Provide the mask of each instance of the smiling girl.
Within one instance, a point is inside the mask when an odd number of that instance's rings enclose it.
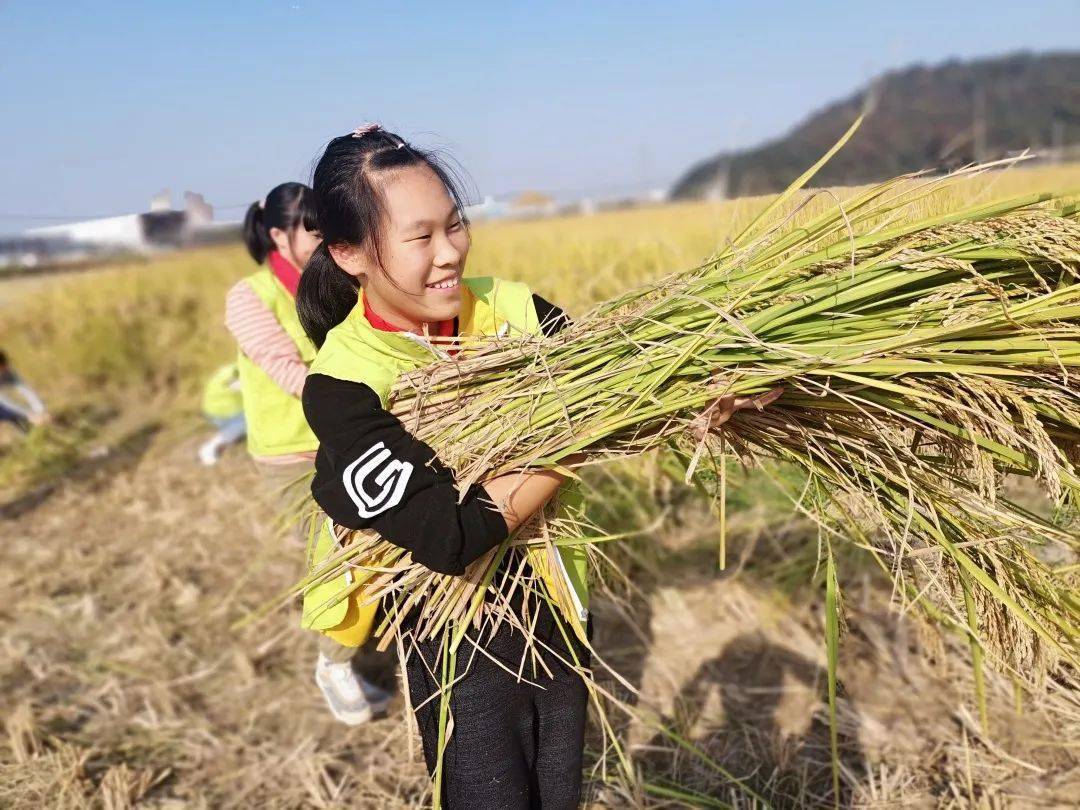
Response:
[[[555,495],[565,478],[554,471],[525,471],[493,477],[460,493],[451,470],[386,409],[391,390],[399,374],[449,359],[436,337],[556,333],[568,323],[565,313],[519,283],[490,278],[463,278],[471,239],[460,195],[449,173],[431,154],[372,124],[330,141],[313,174],[323,243],[314,253],[301,280],[297,300],[300,322],[319,349],[303,391],[304,410],[320,444],[311,492],[337,526],[373,530],[434,572],[456,575],[509,536]],[[443,802],[450,808],[573,808],[579,805],[587,691],[569,660],[588,666],[588,649],[563,628],[547,602],[543,600],[529,620],[535,645],[528,648],[523,633],[504,621],[492,637],[466,637],[476,652],[454,682],[449,704],[454,727],[443,752]],[[440,639],[410,640],[405,670],[428,769],[434,772],[439,756]],[[327,595],[348,587],[348,574],[305,595],[305,626],[328,633],[346,633],[361,620],[356,605],[344,601],[327,610]],[[581,550],[564,545],[557,570],[540,575],[563,577],[584,624],[588,622],[588,601]],[[727,399],[712,407],[706,420],[716,426],[749,401]],[[531,667],[524,678],[517,675],[527,652],[545,649],[546,670]],[[328,533],[312,562],[317,566],[334,548]],[[414,625],[415,615],[404,620],[405,636]],[[520,592],[510,606],[521,611]]]
[[[446,357],[432,337],[556,331],[567,323],[564,313],[520,284],[491,279],[462,279],[471,242],[461,198],[448,172],[430,154],[377,127],[367,126],[330,142],[313,175],[324,242],[314,254],[302,278],[297,301],[301,321],[319,350],[303,390],[305,413],[320,442],[312,494],[335,523],[354,529],[373,529],[433,571],[455,575],[505,538],[553,496],[564,478],[552,472],[530,472],[493,478],[460,496],[452,472],[384,407],[397,375]],[[453,689],[450,708],[455,723],[444,754],[444,802],[450,808],[576,807],[579,798],[586,698],[585,685],[572,669],[551,660],[551,675],[528,681],[514,676],[525,653],[524,639],[507,625],[485,644]],[[430,771],[437,767],[438,703],[439,639],[415,643],[406,663],[408,686]],[[549,608],[543,609],[534,634],[568,659],[567,648]],[[573,583],[583,604],[587,600],[582,576]],[[580,661],[588,657],[582,647],[574,650]]]

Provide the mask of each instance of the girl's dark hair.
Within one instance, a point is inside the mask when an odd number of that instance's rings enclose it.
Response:
[[[359,285],[357,279],[340,268],[332,258],[328,247],[346,245],[368,249],[381,269],[379,235],[385,204],[377,179],[379,174],[414,166],[427,166],[441,180],[455,204],[466,227],[464,200],[458,180],[434,153],[411,146],[400,136],[378,128],[335,138],[329,142],[314,171],[313,184],[317,210],[316,222],[324,240],[311,257],[302,273],[296,300],[299,318],[306,332],[317,347],[322,345],[330,329],[344,321],[358,301]]]
[[[290,233],[302,224],[309,231],[316,230],[316,208],[312,189],[302,183],[286,182],[277,186],[269,192],[264,202],[255,202],[248,208],[243,225],[243,238],[250,254],[257,264],[262,264],[275,246],[269,234],[273,227]]]

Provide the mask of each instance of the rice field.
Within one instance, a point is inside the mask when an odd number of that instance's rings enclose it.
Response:
[[[301,554],[270,531],[273,511],[249,462],[236,450],[209,472],[196,464],[193,451],[204,429],[196,408],[204,376],[232,353],[222,321],[224,292],[252,266],[239,246],[185,253],[88,273],[0,283],[0,343],[52,407],[58,422],[24,443],[0,433],[0,589],[3,593],[0,668],[0,807],[421,807],[430,800],[417,742],[399,700],[389,718],[352,731],[332,722],[311,679],[315,647],[288,611],[237,632],[232,623],[297,579]],[[592,734],[587,789],[592,807],[655,807],[698,806],[833,806],[825,693],[824,594],[813,530],[755,470],[732,476],[727,497],[729,570],[716,572],[717,525],[706,501],[654,457],[595,471],[594,520],[615,531],[640,530],[639,539],[614,549],[627,576],[597,608],[597,650],[637,691],[607,681],[615,697],[642,710],[618,729],[640,778],[631,782],[617,775]],[[989,677],[990,732],[979,728],[967,646],[891,609],[889,585],[868,567],[847,595],[847,624],[841,637],[839,716],[844,807],[1065,807],[1080,790],[1080,696],[1073,672],[1057,669],[1035,693],[997,676]],[[764,207],[766,198],[682,204],[550,220],[476,224],[469,273],[519,279],[575,315],[633,285],[704,260]],[[952,193],[970,202],[1042,188],[1080,189],[1080,165],[1013,169],[976,178]],[[819,194],[798,215],[809,216],[855,192]],[[706,757],[679,748],[660,728],[673,729]]]

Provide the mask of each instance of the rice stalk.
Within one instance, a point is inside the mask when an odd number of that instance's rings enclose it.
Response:
[[[840,796],[840,759],[837,718],[837,680],[839,653],[840,619],[840,593],[837,579],[834,555],[829,547],[826,557],[826,598],[825,603],[827,667],[828,713],[833,795],[835,807],[839,808]]]

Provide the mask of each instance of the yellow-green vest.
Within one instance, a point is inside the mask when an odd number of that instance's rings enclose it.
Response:
[[[247,446],[251,456],[262,457],[314,451],[318,446],[318,440],[308,425],[303,412],[300,398],[282,390],[274,380],[241,351],[237,362],[240,376],[244,411],[247,424]],[[315,359],[316,348],[302,328],[296,310],[295,300],[270,269],[263,269],[243,279],[270,310],[296,346],[303,361],[309,364]]]
[[[235,416],[243,411],[243,404],[242,395],[236,384],[238,380],[239,371],[236,362],[230,362],[216,370],[209,379],[204,389],[202,401],[202,410],[207,417],[215,419],[225,419]]]
[[[330,331],[309,372],[364,384],[375,390],[385,408],[392,388],[399,375],[439,360],[441,354],[427,341],[412,333],[383,331],[373,328],[365,317],[362,298],[344,322]],[[515,333],[536,334],[540,327],[531,292],[525,284],[489,278],[464,279],[462,308],[458,318],[458,335],[511,335]],[[348,591],[352,581],[347,573],[305,590],[302,626],[322,632],[348,646],[359,646],[368,637],[375,606],[358,606],[363,594],[355,593],[335,603],[335,596]],[[569,618],[577,633],[582,634],[588,606],[586,551],[578,546],[561,546],[556,554],[558,571],[540,570],[551,591],[561,590],[560,585],[568,585],[577,615]],[[328,520],[315,539],[308,562],[313,570],[338,549]],[[581,509],[581,498],[575,487],[564,486],[559,495],[561,509]]]

